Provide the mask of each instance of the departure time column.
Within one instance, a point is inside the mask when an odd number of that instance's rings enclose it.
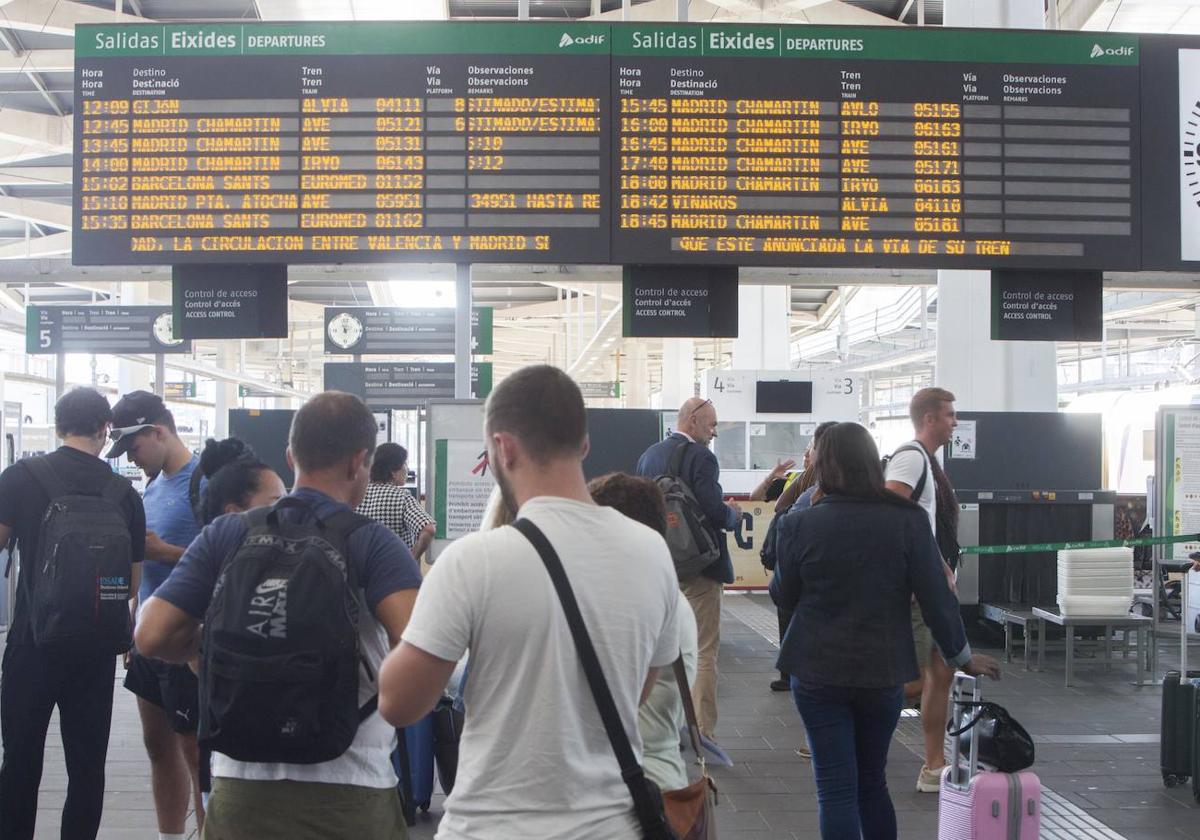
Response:
[[[617,197],[619,228],[634,230],[668,230],[670,225],[669,186],[670,157],[669,152],[669,100],[665,98],[641,98],[623,93],[619,99],[617,118],[619,125],[617,158],[619,165]]]
[[[79,223],[81,231],[123,231],[129,228],[130,111],[132,102],[128,99],[102,99],[86,98],[81,100],[82,126],[79,154],[81,178],[78,186],[81,213]]]

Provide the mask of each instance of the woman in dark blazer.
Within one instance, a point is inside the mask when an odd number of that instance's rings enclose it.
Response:
[[[927,517],[917,505],[885,490],[878,451],[867,430],[855,423],[840,423],[825,431],[815,450],[815,471],[822,492],[811,508],[785,518],[778,535],[777,566],[769,589],[776,605],[795,614],[781,645],[777,668],[791,675],[791,690],[808,734],[818,795],[822,840],[895,840],[897,824],[886,783],[885,768],[890,741],[899,718],[904,684],[918,676],[909,607],[914,595],[946,661],[969,673],[1000,677],[996,660],[970,651],[955,595],[950,590]]]

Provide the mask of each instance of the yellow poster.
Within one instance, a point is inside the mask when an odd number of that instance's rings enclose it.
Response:
[[[761,546],[774,515],[774,502],[741,502],[742,517],[736,532],[728,535],[728,543],[734,571],[735,581],[726,589],[766,589],[771,575],[763,568],[759,554]]]

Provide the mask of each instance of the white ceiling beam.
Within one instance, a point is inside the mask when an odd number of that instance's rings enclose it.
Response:
[[[1103,3],[1103,0],[1049,0],[1057,4],[1058,30],[1081,30]],[[1047,14],[1048,20],[1051,15]]]
[[[73,36],[76,24],[146,23],[145,19],[135,15],[119,14],[114,11],[84,5],[68,0],[0,0],[0,25],[10,29]]]
[[[40,75],[35,72],[30,72],[26,75],[34,85],[55,114],[61,117],[66,115],[66,113],[57,99],[48,89]]]
[[[74,51],[63,49],[49,49],[45,50],[27,50],[20,56],[0,52],[0,74],[20,73],[24,72],[53,73],[74,72]]]
[[[18,219],[40,225],[45,225],[61,229],[68,230],[72,227],[72,207],[66,205],[33,199],[14,198],[7,196],[0,196],[0,216]]]
[[[71,250],[71,234],[69,230],[43,237],[36,238],[21,242],[0,246],[0,260],[21,259],[34,259],[42,257],[59,256],[69,254]]]
[[[0,163],[29,159],[51,155],[69,154],[72,147],[72,117],[40,114],[9,108],[0,109]]]
[[[725,10],[739,14],[757,14],[763,11],[764,4],[763,0],[710,0],[708,1]]]
[[[31,167],[0,167],[0,187],[23,186],[71,185],[72,181],[72,168],[67,166],[47,167]]]

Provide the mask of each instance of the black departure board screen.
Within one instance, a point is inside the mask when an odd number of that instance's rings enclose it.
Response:
[[[154,25],[81,27],[76,40],[75,203],[73,261],[77,264],[169,264],[219,260],[288,262],[399,261],[605,261],[608,257],[608,27],[590,24],[559,26],[482,26],[456,23],[280,24],[276,25]]]
[[[1157,136],[1139,124],[1146,89],[1139,36],[1108,33],[705,24],[372,23],[102,25],[77,28],[73,261],[78,264],[280,263],[377,261],[1017,268],[1135,270],[1143,264],[1141,161],[1157,149]]]
[[[1114,268],[1137,266],[1138,75],[1136,37],[1072,33],[666,25],[615,28],[612,52],[615,172],[613,257],[616,262],[731,262],[760,265],[1090,265]]]

